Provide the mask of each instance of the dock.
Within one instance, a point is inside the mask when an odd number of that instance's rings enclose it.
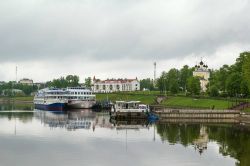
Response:
[[[153,109],[152,112],[157,115],[159,116],[160,120],[167,119],[236,119],[240,117],[240,111],[236,110],[198,110],[180,109],[175,109],[164,108],[160,109]]]

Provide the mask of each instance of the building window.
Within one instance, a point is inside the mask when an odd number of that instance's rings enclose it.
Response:
[[[110,90],[113,90],[113,86],[111,84],[110,86]]]

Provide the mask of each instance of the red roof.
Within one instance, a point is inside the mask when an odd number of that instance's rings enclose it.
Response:
[[[103,80],[97,81],[95,82],[102,83],[125,83],[129,82],[129,83],[133,81],[137,81],[137,79],[106,79],[108,80]]]

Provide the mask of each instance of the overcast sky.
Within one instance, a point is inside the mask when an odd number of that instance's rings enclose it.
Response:
[[[87,76],[102,78],[141,78],[153,77],[153,63],[157,61],[157,76],[163,71],[174,67],[179,68],[186,64],[193,67],[202,57],[210,68],[217,68],[224,64],[232,64],[242,51],[250,50],[250,1],[246,0],[0,0],[0,81],[15,80],[15,66],[18,66],[18,79],[25,77],[30,78],[37,82],[49,80],[69,74],[78,74],[82,80]]]

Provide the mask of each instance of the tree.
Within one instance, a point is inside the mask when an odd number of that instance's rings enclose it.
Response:
[[[241,82],[240,89],[240,91],[244,98],[245,97],[246,97],[250,94],[248,85],[247,81],[243,79]]]
[[[72,87],[79,86],[79,77],[75,75],[69,75],[67,76],[66,77],[67,85]]]
[[[214,86],[211,86],[209,90],[209,94],[211,97],[215,97],[219,96],[219,91],[217,87],[218,86],[212,85]]]
[[[201,89],[200,82],[199,78],[197,77],[190,77],[188,80],[187,84],[187,88],[190,93],[194,95],[196,95],[200,94]]]
[[[154,84],[153,80],[152,80],[149,78],[145,79],[140,80],[140,90],[146,89],[150,90],[154,90]]]
[[[87,88],[91,88],[92,82],[91,77],[87,77],[89,78],[85,78],[85,83],[84,84]]]
[[[167,73],[166,72],[162,72],[161,76],[158,78],[156,84],[158,88],[160,91],[160,93],[166,92],[168,88],[167,79]]]
[[[241,86],[240,88],[241,82],[241,77],[240,73],[233,73],[229,75],[226,81],[226,87],[227,91],[230,96],[238,96],[236,95],[241,93]]]
[[[187,82],[189,77],[193,77],[192,76],[193,69],[188,67],[186,64],[180,71],[179,80],[179,84],[183,91],[186,91],[187,87]]]
[[[246,82],[246,83],[248,86],[248,90],[250,90],[250,52],[244,52],[244,54],[246,57],[245,56],[245,61],[244,61],[242,66],[243,74],[243,78]]]
[[[70,87],[74,87],[79,86],[79,77],[75,75],[70,75],[66,76],[66,78],[62,77],[61,77],[58,79],[53,79],[53,81],[49,82],[47,82],[48,86],[50,87],[63,88]]]
[[[179,78],[178,80],[179,76],[178,78],[179,74],[179,71],[177,69],[173,68],[174,69],[170,69],[167,76],[167,80],[169,89],[168,89],[171,93],[175,94],[178,93],[179,89]]]

